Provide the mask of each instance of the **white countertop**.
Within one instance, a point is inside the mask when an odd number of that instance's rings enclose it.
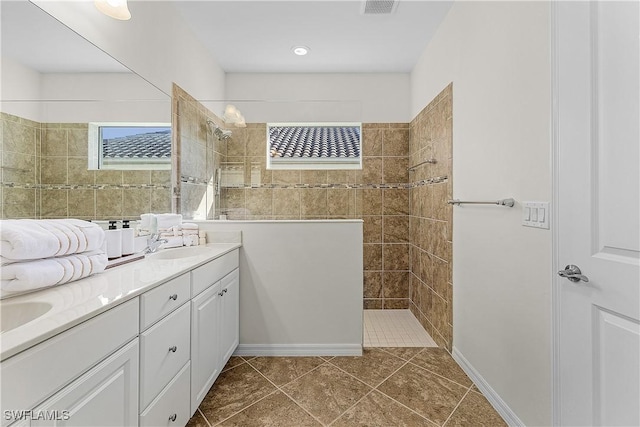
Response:
[[[202,252],[189,257],[168,259],[151,257],[109,269],[99,274],[70,283],[23,295],[10,298],[0,301],[0,309],[9,305],[36,302],[45,302],[54,306],[47,313],[34,320],[0,335],[0,360],[4,360],[18,353],[101,313],[133,298],[165,282],[207,262],[240,247],[241,243],[211,243],[204,246]],[[171,251],[179,251],[180,247]]]

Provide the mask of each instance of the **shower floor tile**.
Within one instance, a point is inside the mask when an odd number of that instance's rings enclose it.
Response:
[[[437,347],[437,345],[416,319],[410,310],[364,310],[364,347]]]

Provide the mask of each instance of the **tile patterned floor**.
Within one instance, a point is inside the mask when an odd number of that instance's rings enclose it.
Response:
[[[410,310],[364,310],[364,347],[437,347],[437,345],[413,315]]]
[[[372,427],[417,426],[507,426],[504,422],[447,352],[440,348],[366,348],[362,357],[232,357],[190,422],[187,427],[233,426],[244,427],[367,426]]]

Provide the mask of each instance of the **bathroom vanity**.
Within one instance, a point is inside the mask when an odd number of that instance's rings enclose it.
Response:
[[[187,423],[238,345],[239,333],[239,244],[229,243],[162,251],[143,260],[111,269],[101,274],[62,286],[1,301],[0,308],[6,313],[35,311],[35,319],[7,319],[9,326],[2,326],[0,367],[2,399],[2,426],[34,426],[60,424],[75,426],[103,425],[182,426]]]

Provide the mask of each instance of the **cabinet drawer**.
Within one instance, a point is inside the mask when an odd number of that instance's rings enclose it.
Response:
[[[190,359],[190,304],[185,304],[177,310],[140,335],[141,357],[140,362],[140,409],[146,408],[149,404],[185,364]]]
[[[163,317],[177,308],[190,299],[190,280],[189,273],[184,274],[165,283],[141,295],[140,300],[140,330],[142,331]]]
[[[138,334],[138,298],[135,298],[66,331],[34,347],[3,361],[0,365],[2,404],[3,409],[31,409],[106,357]],[[8,421],[3,418],[2,425],[7,425]]]
[[[189,392],[190,382],[190,362],[188,362],[160,393],[140,416],[139,423],[140,427],[182,426],[186,425],[190,418]]]
[[[234,250],[195,269],[191,271],[192,287],[192,296],[195,296],[216,282],[239,266],[239,250]]]

